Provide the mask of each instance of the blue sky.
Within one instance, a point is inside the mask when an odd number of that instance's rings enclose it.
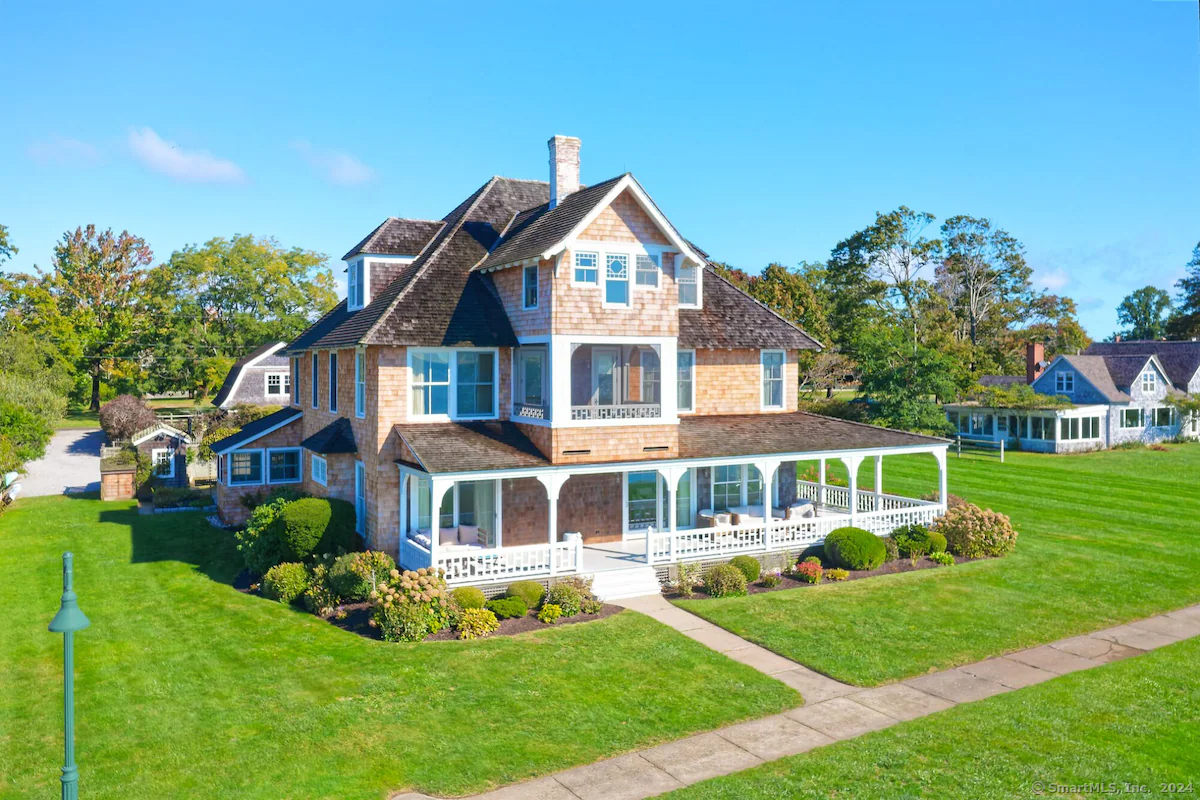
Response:
[[[161,259],[186,244],[241,232],[262,235],[338,257],[387,215],[438,218],[492,174],[545,179],[549,135],[581,136],[583,181],[591,183],[631,169],[681,230],[718,258],[747,269],[826,258],[835,242],[901,203],[943,218],[960,213],[990,217],[1025,243],[1039,284],[1077,299],[1085,326],[1097,339],[1112,332],[1119,298],[1148,282],[1167,288],[1178,278],[1200,236],[1200,64],[1196,0],[1041,0],[997,2],[643,3],[331,4],[108,4],[63,12],[63,6],[9,2],[0,6],[0,219],[21,251],[8,269],[48,266],[53,245],[66,229],[90,222],[143,235]]]

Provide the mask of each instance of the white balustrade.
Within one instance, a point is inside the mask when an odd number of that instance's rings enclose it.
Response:
[[[516,579],[533,576],[556,574],[560,575],[579,572],[582,567],[582,540],[499,548],[439,548],[436,566],[445,570],[447,584],[482,583]]]

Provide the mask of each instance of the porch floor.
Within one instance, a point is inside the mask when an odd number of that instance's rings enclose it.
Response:
[[[646,566],[646,542],[644,534],[631,534],[627,539],[609,542],[585,543],[583,549],[583,573],[590,573]]]

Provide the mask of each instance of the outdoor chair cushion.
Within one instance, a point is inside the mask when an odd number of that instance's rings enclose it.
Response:
[[[439,532],[439,545],[444,546],[450,546],[459,544],[458,537],[458,530],[455,528],[441,528]]]
[[[458,530],[458,543],[463,545],[472,544],[479,544],[479,527],[471,525],[459,525]]]
[[[408,538],[412,541],[428,550],[431,545],[431,539],[428,531],[422,530],[408,532]]]

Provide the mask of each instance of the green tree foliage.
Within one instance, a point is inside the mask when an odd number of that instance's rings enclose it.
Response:
[[[876,403],[876,421],[892,427],[939,432],[948,430],[948,424],[938,402],[953,399],[957,390],[955,376],[959,366],[948,352],[919,343],[913,349],[906,329],[894,326],[881,326],[861,338],[858,353],[861,389]]]
[[[7,226],[0,224],[0,266],[18,252],[18,249],[9,242],[9,234]]]
[[[1200,336],[1200,243],[1193,250],[1191,259],[1186,266],[1186,275],[1175,284],[1178,291],[1175,313],[1167,324],[1167,335],[1175,339],[1187,339]]]
[[[66,396],[71,384],[70,376],[61,369],[61,356],[51,343],[21,331],[0,331],[0,473],[22,469],[25,462],[41,457],[56,425],[66,411]]]
[[[1124,327],[1120,334],[1125,338],[1136,340],[1156,340],[1165,337],[1167,322],[1172,308],[1169,293],[1154,286],[1145,286],[1126,296],[1117,308],[1118,322]]]

